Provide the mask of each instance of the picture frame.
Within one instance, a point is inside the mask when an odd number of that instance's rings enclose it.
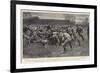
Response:
[[[38,71],[53,70],[72,69],[86,68],[97,67],[97,6],[95,5],[89,5],[73,4],[55,3],[42,2],[26,1],[11,1],[11,17],[10,34],[10,41],[11,53],[10,55],[11,59],[10,64],[11,64],[10,68],[12,73],[15,72],[23,72]],[[63,51],[56,52],[62,48],[58,49],[52,49],[54,50],[49,53],[46,53],[49,51],[46,51],[46,49],[41,52],[37,51],[35,51],[39,48],[36,47],[40,46],[42,48],[39,43],[35,48],[37,49],[29,51],[25,49],[31,49],[29,48],[25,48],[23,47],[27,46],[26,41],[24,41],[24,33],[25,33],[29,34],[31,32],[29,31],[26,32],[26,27],[30,25],[34,27],[34,29],[42,29],[42,32],[44,28],[46,25],[46,30],[52,29],[51,28],[51,27],[54,28],[53,26],[55,23],[55,30],[57,26],[58,30],[61,30],[66,29],[75,25],[75,27],[81,26],[83,29],[85,33],[85,37],[88,38],[89,37],[87,44],[89,45],[84,48],[89,48],[86,50],[81,52],[82,48],[81,46],[81,50],[79,49],[77,50],[79,50],[78,53],[75,49],[74,52],[72,47],[72,52],[63,53],[65,54],[61,54],[59,53]],[[89,25],[89,30],[88,37],[87,37],[86,36],[85,31],[85,30]],[[50,49],[54,48],[56,46],[51,47],[49,44]],[[83,42],[82,46],[85,44],[85,45],[87,45]],[[73,47],[73,45],[69,45],[71,48],[71,46]],[[25,53],[29,52],[29,55]],[[38,54],[36,54],[33,53],[38,52]],[[82,42],[77,42],[80,44]],[[30,42],[27,43],[30,45]],[[86,41],[87,39],[84,38]],[[42,47],[46,48],[45,46]],[[79,37],[82,38],[82,36]],[[37,42],[37,41],[38,40],[34,41]],[[33,46],[32,48],[35,46],[31,45]],[[42,43],[44,44],[43,41]],[[47,44],[46,46],[48,47]],[[64,46],[59,46],[62,47]],[[62,23],[62,27],[61,25]],[[50,27],[48,27],[49,25]],[[58,27],[59,25],[59,29]],[[25,28],[25,32],[24,31]],[[82,39],[80,40],[82,41]],[[79,48],[79,46],[77,47]],[[30,19],[31,18],[33,19]],[[87,24],[88,23],[90,24]],[[34,25],[35,24],[37,25]],[[72,24],[74,25],[71,25]],[[41,27],[38,27],[39,26]],[[65,27],[67,28],[64,28]],[[88,50],[88,53],[87,51]],[[73,54],[70,54],[71,53]]]

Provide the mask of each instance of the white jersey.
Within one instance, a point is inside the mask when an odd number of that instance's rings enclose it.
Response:
[[[71,36],[67,33],[63,33],[64,41],[62,44],[63,46],[66,45],[67,42],[71,41]]]
[[[71,36],[67,33],[63,33],[64,38],[67,40],[71,40]]]
[[[57,32],[53,32],[53,37],[56,37],[57,36]]]

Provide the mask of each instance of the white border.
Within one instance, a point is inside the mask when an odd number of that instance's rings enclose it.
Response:
[[[64,66],[79,65],[94,64],[94,10],[92,9],[76,8],[62,7],[56,7],[46,6],[42,6],[26,5],[16,5],[16,67],[17,69],[22,68],[32,68],[45,67],[60,66]],[[75,58],[71,57],[67,57],[66,60],[63,60],[64,58],[57,59],[59,61],[49,61],[49,62],[46,60],[51,60],[51,59],[53,60],[57,60],[54,58],[49,59],[45,58],[44,58],[39,59],[43,61],[39,62],[38,61],[37,63],[38,59],[33,60],[31,59],[27,59],[29,60],[27,61],[31,63],[26,63],[26,64],[21,63],[21,35],[20,37],[21,33],[21,23],[20,25],[21,21],[21,17],[20,14],[21,16],[20,12],[21,14],[21,9],[25,9],[36,10],[47,10],[58,11],[62,11],[77,12],[85,12],[90,13],[90,37],[91,35],[90,39],[90,43],[89,45],[90,49],[89,53],[90,51],[89,57],[73,57]]]

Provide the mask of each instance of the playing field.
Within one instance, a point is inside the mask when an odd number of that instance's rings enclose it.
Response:
[[[23,57],[26,58],[38,58],[42,57],[40,58],[45,57],[66,57],[73,56],[71,57],[76,56],[89,56],[89,41],[86,35],[85,28],[84,30],[84,35],[83,33],[84,37],[85,40],[84,41],[80,39],[80,45],[81,43],[80,47],[77,42],[72,42],[72,46],[74,47],[70,48],[69,46],[66,46],[66,50],[64,53],[64,50],[62,46],[58,46],[48,45],[47,46],[45,49],[44,46],[40,43],[32,43],[28,46],[24,48],[23,49]]]

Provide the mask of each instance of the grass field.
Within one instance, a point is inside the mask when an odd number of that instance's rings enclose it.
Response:
[[[64,50],[62,46],[54,46],[48,45],[47,48],[43,48],[45,47],[40,43],[32,43],[28,46],[24,48],[23,49],[23,57],[26,58],[35,58],[50,57],[62,57],[77,56],[89,56],[89,41],[87,37],[86,35],[85,37],[86,33],[86,32],[82,35],[84,35],[84,40],[85,39],[84,41],[80,39],[81,43],[81,47],[80,45],[79,47],[77,42],[74,43],[76,44],[74,44],[72,49],[67,46],[66,49],[65,53]]]

